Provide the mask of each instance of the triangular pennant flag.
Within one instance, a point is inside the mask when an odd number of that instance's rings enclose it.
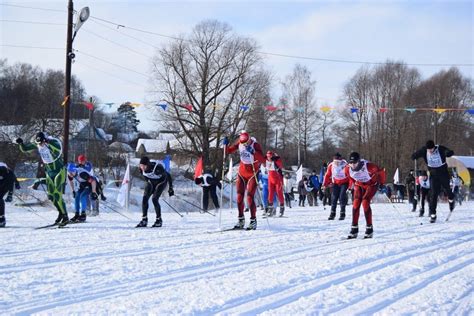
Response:
[[[64,107],[68,101],[69,99],[69,95],[67,95],[64,99],[62,103],[61,102],[61,106],[63,106]]]
[[[83,102],[86,107],[87,108],[91,111],[92,111],[94,107],[93,103],[85,101]]]
[[[240,108],[241,110],[245,112],[245,111],[249,110],[250,107],[247,105],[241,105]]]
[[[470,109],[466,110],[466,113],[473,115],[474,115],[474,109]]]
[[[382,107],[383,108],[379,108],[379,112],[382,113],[384,113],[388,111],[388,108]]]
[[[217,103],[213,105],[213,108],[217,109],[221,109],[223,107],[219,104]]]
[[[405,112],[406,111],[410,113],[413,113],[417,110],[414,108],[405,108]]]
[[[157,106],[159,106],[164,110],[166,110],[167,106],[167,103],[165,102],[161,102],[157,104],[159,105]]]
[[[232,160],[232,156],[229,161],[229,169],[227,173],[227,176],[226,176],[229,181],[232,181],[233,175],[233,171],[232,169],[233,165]]]
[[[439,114],[441,114],[445,112],[446,110],[447,109],[435,108],[437,109],[433,109],[433,111]]]
[[[400,183],[399,174],[399,169],[397,168],[396,170],[393,178],[394,184],[398,184]]]
[[[269,111],[274,111],[278,109],[276,106],[268,105],[270,106],[265,106],[265,109]]]
[[[180,105],[189,111],[191,112],[193,110],[193,106],[190,104],[182,104],[184,105]]]
[[[203,171],[203,158],[201,157],[198,161],[196,165],[194,176],[194,180],[195,179],[202,175]]]
[[[357,108],[351,108],[350,111],[351,109],[351,113],[358,113],[359,109]]]
[[[130,103],[130,106],[135,107],[133,108],[141,106],[143,104],[137,103]]]
[[[330,111],[332,109],[328,106],[323,106],[319,109],[321,109],[321,111],[325,113]]]
[[[296,172],[296,183],[299,183],[303,178],[303,168],[301,164],[300,166]]]
[[[122,207],[126,206],[127,200],[128,200],[128,196],[130,181],[130,166],[128,163],[124,177],[122,181],[122,184],[117,197],[117,201]]]
[[[302,113],[303,111],[304,113],[304,108],[300,107],[296,108],[295,107],[294,111]]]

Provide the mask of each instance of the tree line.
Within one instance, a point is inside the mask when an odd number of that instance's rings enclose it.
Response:
[[[300,164],[318,170],[324,161],[330,161],[335,151],[348,156],[350,151],[359,151],[362,156],[386,168],[389,175],[399,168],[406,171],[414,166],[409,157],[411,153],[429,139],[452,148],[457,155],[473,155],[474,143],[474,124],[472,116],[462,111],[449,111],[439,114],[433,111],[415,111],[419,109],[453,108],[458,109],[471,108],[474,97],[472,78],[465,78],[457,68],[442,70],[427,79],[422,78],[419,70],[400,61],[388,61],[383,64],[361,67],[341,88],[341,99],[346,101],[343,109],[323,112],[317,107],[318,85],[309,69],[297,63],[292,72],[279,82],[267,68],[255,40],[235,34],[228,24],[209,19],[196,25],[191,32],[162,46],[155,54],[150,71],[156,99],[167,103],[167,111],[159,111],[156,119],[169,130],[178,131],[182,153],[196,157],[203,157],[206,168],[220,172],[223,165],[221,143],[224,137],[235,139],[240,131],[245,129],[261,143],[265,149],[275,150],[284,160],[286,165]],[[64,74],[59,71],[40,69],[27,64],[8,65],[5,60],[0,60],[0,108],[9,110],[0,111],[0,123],[5,124],[21,124],[31,128],[44,128],[52,117],[62,118]],[[97,112],[95,126],[119,132],[120,120],[113,122],[105,118]],[[79,79],[73,77],[72,100],[81,101],[86,98],[86,92]],[[72,118],[88,118],[89,112],[85,106],[71,106]],[[416,110],[412,113],[403,109],[408,107]],[[274,96],[274,90],[280,91],[278,96]],[[268,106],[273,106],[275,110],[269,110]]]

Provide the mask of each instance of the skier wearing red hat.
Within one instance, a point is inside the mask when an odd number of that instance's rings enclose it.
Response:
[[[231,145],[227,146],[225,150],[226,154],[232,154],[238,150],[240,155],[240,161],[238,175],[236,183],[238,212],[239,210],[238,221],[234,228],[237,229],[243,229],[245,224],[244,209],[245,208],[244,201],[245,191],[247,191],[247,204],[250,208],[251,214],[250,222],[247,228],[249,230],[255,230],[257,226],[256,215],[256,207],[254,199],[255,192],[257,189],[257,173],[260,169],[260,164],[266,162],[260,144],[258,144],[255,138],[251,137],[246,131],[242,131],[239,136],[239,139]],[[228,144],[227,137],[224,140],[224,145]]]

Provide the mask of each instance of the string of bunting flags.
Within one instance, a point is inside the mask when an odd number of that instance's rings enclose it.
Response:
[[[413,113],[421,111],[428,111],[435,112],[438,114],[440,114],[451,111],[464,112],[471,115],[474,115],[474,108],[417,108],[413,107],[397,108],[392,108],[382,107],[378,108],[378,112],[383,113],[391,111],[405,111],[409,113]],[[283,110],[287,108],[287,106],[280,106],[268,105],[263,108],[268,111],[274,111]],[[329,106],[321,106],[319,109],[321,112],[326,113],[337,109]],[[164,101],[161,101],[153,105],[160,107],[165,111],[166,111],[168,107],[168,103]],[[86,101],[79,102],[84,105],[88,110],[93,110],[94,104],[90,102]],[[193,110],[193,105],[188,103],[178,105],[190,112]],[[248,111],[252,108],[250,105],[240,105],[239,109],[244,112]],[[354,107],[350,107],[349,110],[353,113],[359,113],[361,108]],[[305,109],[302,107],[297,107],[292,109],[293,111],[298,112],[304,112]],[[140,106],[143,104],[134,102],[130,102],[130,105],[135,108]],[[218,109],[222,108],[223,106],[215,102],[211,107]],[[66,96],[60,106],[65,106],[70,96]],[[104,103],[100,103],[110,107],[116,103],[112,102],[106,102]]]

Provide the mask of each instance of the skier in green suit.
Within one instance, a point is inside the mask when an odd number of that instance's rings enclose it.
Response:
[[[35,137],[35,144],[31,143],[24,143],[22,139],[18,138],[16,142],[22,152],[30,152],[37,149],[45,166],[47,190],[48,197],[53,203],[59,213],[59,214],[55,222],[58,226],[65,226],[69,221],[65,203],[63,199],[63,191],[66,179],[66,170],[63,163],[62,156],[62,145],[59,139],[47,136],[44,132],[38,132]]]

